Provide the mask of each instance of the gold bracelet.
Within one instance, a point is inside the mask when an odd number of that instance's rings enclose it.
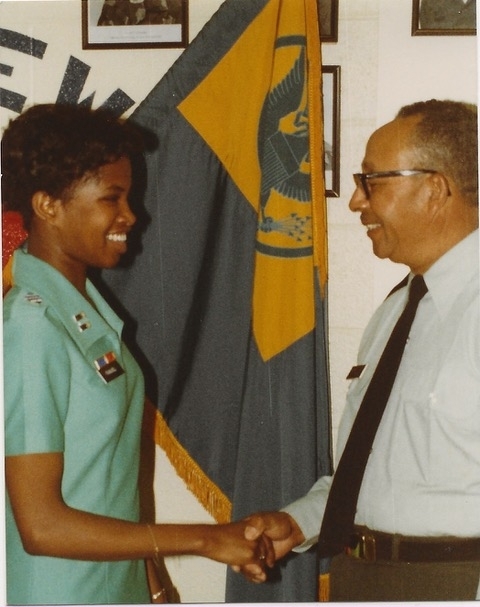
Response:
[[[159,548],[157,543],[152,529],[150,524],[147,524],[147,527],[153,542],[155,555],[154,553],[154,559],[158,559],[159,557]]]

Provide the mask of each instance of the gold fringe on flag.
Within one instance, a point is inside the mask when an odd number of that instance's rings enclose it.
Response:
[[[164,450],[169,460],[180,477],[206,510],[210,513],[217,523],[229,523],[231,518],[232,505],[230,501],[215,483],[208,477],[180,443],[173,434],[160,411],[146,398],[146,409],[144,427],[149,433],[153,432],[153,438],[156,444]]]
[[[318,598],[319,602],[329,602],[330,598],[330,573],[326,573],[319,576],[319,594]]]
[[[324,166],[322,74],[321,70],[322,66],[321,47],[318,16],[318,9],[316,0],[305,0],[305,21],[307,41],[308,69],[307,74],[309,126],[310,175],[313,223],[314,263],[319,274],[321,291],[323,296],[328,276],[327,221],[327,215],[325,191]]]

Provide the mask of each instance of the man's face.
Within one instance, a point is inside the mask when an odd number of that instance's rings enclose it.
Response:
[[[368,237],[372,240],[373,250],[376,256],[408,265],[412,269],[420,269],[424,263],[428,247],[429,226],[431,218],[428,212],[428,199],[431,191],[428,186],[429,174],[383,177],[368,180],[369,194],[368,198],[361,187],[357,187],[352,196],[349,206],[352,211],[361,213],[361,223],[366,226]],[[362,172],[367,173],[420,168],[409,145],[410,136],[419,118],[411,117],[393,121],[382,127],[373,134],[368,142],[362,166]]]

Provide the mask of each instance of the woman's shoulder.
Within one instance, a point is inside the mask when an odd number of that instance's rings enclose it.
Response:
[[[11,335],[17,336],[23,333],[33,344],[38,337],[50,342],[55,341],[63,332],[62,324],[54,306],[39,294],[27,288],[17,286],[13,286],[4,298],[3,307],[3,318],[4,340],[8,341]]]
[[[48,305],[41,295],[27,288],[14,285],[4,297],[3,308],[3,312],[4,322],[15,319],[26,319],[30,317],[34,318],[38,318],[45,315],[47,311]]]

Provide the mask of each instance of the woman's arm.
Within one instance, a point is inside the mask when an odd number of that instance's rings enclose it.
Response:
[[[266,556],[266,562],[273,565],[273,551],[267,540],[253,541],[244,539],[245,521],[223,525],[193,524],[179,524],[151,525],[150,530],[147,525],[101,516],[71,508],[64,502],[61,491],[61,482],[63,471],[63,455],[59,452],[10,456],[6,456],[6,484],[15,518],[25,550],[31,554],[95,561],[134,559],[185,554],[202,556],[231,565],[253,564],[263,569],[261,556]]]

